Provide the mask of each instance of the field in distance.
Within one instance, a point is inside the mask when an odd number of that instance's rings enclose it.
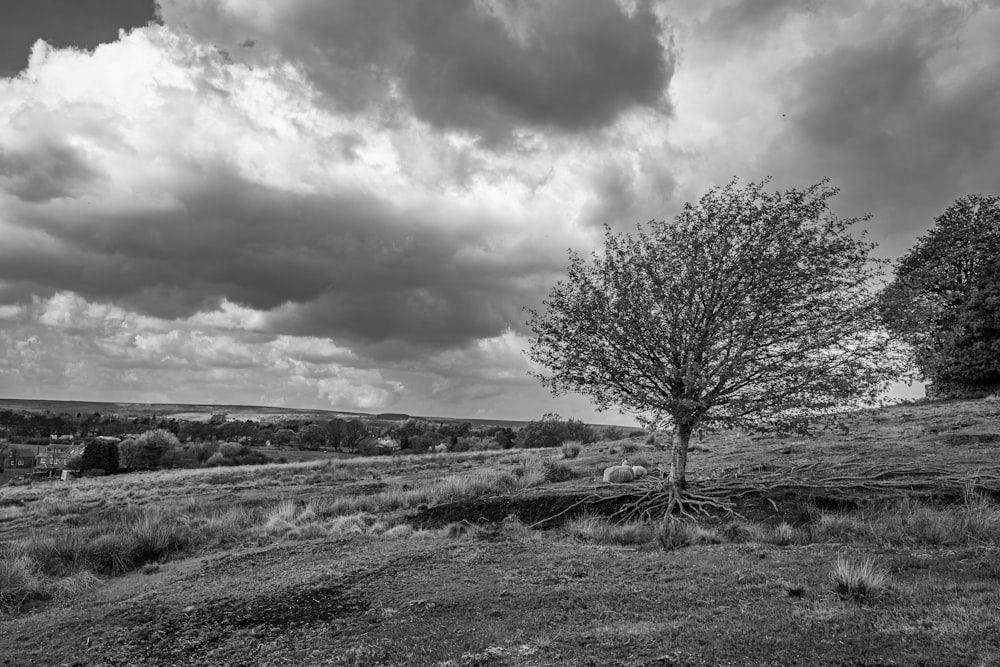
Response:
[[[832,418],[812,438],[723,434],[696,441],[689,470],[690,490],[730,502],[741,517],[713,513],[669,521],[635,519],[670,458],[664,435],[541,450],[510,450],[308,461],[260,466],[164,471],[0,488],[0,624],[0,653],[10,665],[891,665],[1000,665],[1000,402],[984,400],[902,405]],[[602,469],[625,459],[648,468],[648,477],[620,486],[601,482]]]
[[[405,421],[410,415],[398,413],[386,413],[378,414],[329,410],[260,406],[208,404],[136,403],[0,398],[0,410],[26,411],[38,413],[49,412],[55,414],[87,414],[116,415],[123,418],[148,417],[194,421],[208,421],[214,414],[224,414],[231,419],[261,421],[273,421],[297,419],[308,420],[350,419],[394,421]],[[526,421],[450,417],[446,418],[412,415],[417,418],[433,421],[467,421],[477,425],[491,425],[515,428],[524,425]]]

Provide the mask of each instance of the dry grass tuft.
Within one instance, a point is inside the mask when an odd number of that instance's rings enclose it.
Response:
[[[842,599],[849,599],[859,602],[869,601],[884,588],[888,580],[888,574],[885,569],[875,563],[874,559],[870,557],[857,561],[851,561],[838,557],[831,576],[835,591]]]
[[[566,441],[561,447],[561,451],[563,459],[572,459],[577,458],[582,448],[582,443],[579,441]]]
[[[650,543],[657,538],[655,525],[648,523],[633,522],[621,524],[613,524],[603,518],[585,515],[568,521],[563,528],[570,536],[585,542],[601,544],[610,544],[626,546]]]
[[[36,565],[30,557],[22,554],[13,554],[8,552],[0,556],[0,612],[6,612],[17,611],[25,602],[35,599],[46,599],[50,596],[41,582],[38,574]]]

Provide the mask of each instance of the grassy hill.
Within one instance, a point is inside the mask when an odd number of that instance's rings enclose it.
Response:
[[[364,420],[403,421],[411,417],[436,422],[468,422],[481,426],[496,426],[518,428],[528,421],[473,418],[424,416],[393,413],[377,414],[328,410],[259,406],[211,404],[135,403],[0,398],[0,410],[15,410],[39,413],[68,414],[73,415],[77,413],[88,414],[114,415],[124,418],[142,417],[173,418],[194,421],[207,421],[213,414],[222,413],[239,420],[274,421],[286,419],[305,419],[314,420],[338,418],[356,418]]]
[[[216,665],[1000,665],[1000,402],[981,400],[903,405],[833,417],[811,438],[728,433],[702,438],[691,455],[690,490],[732,507],[733,515],[714,509],[690,519],[642,516],[653,506],[669,455],[662,435],[655,444],[640,438],[586,445],[574,459],[557,449],[310,461],[255,467],[172,471],[0,488],[0,603],[6,607],[0,649],[8,664]],[[650,477],[621,486],[601,483],[601,470],[627,457],[650,468]]]

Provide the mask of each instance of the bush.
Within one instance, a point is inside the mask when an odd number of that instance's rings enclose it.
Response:
[[[607,441],[619,440],[624,438],[625,436],[624,430],[618,427],[611,426],[604,429],[600,435],[600,439]]]
[[[205,467],[210,467],[231,466],[236,465],[235,461],[227,457],[220,452],[216,452],[204,463]]]
[[[244,453],[244,447],[240,443],[232,442],[226,442],[219,446],[218,452],[227,458],[234,459]]]
[[[541,420],[529,422],[518,431],[516,440],[519,447],[526,448],[557,447],[562,445],[566,440],[575,440],[585,444],[596,441],[597,437],[592,428],[578,420],[571,419],[564,421],[556,414],[546,414]]]

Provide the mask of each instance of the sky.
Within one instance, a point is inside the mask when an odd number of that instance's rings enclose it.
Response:
[[[839,216],[873,215],[865,225],[882,258],[897,259],[953,200],[970,193],[1000,194],[1000,1],[758,0],[421,0],[10,0],[0,8],[0,397],[140,402],[206,402],[506,419],[534,419],[549,411],[591,422],[633,424],[629,416],[595,412],[584,396],[552,398],[529,373],[525,307],[537,308],[568,265],[567,248],[586,254],[600,246],[605,225],[624,230],[651,219],[669,219],[713,186],[772,177],[774,188],[806,187],[827,176],[841,191],[832,204]]]

